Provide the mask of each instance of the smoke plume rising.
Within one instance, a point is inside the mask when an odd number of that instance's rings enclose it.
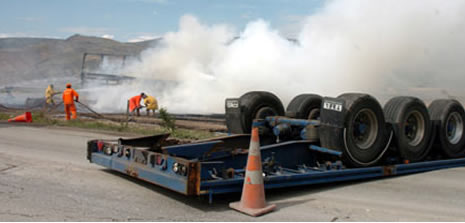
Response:
[[[301,93],[316,93],[327,96],[336,96],[345,92],[364,92],[372,94],[383,103],[389,97],[406,94],[418,96],[427,101],[433,98],[445,97],[449,94],[463,94],[465,63],[465,1],[413,0],[406,1],[394,0],[353,0],[349,1],[329,1],[316,13],[306,17],[296,41],[289,41],[286,37],[264,20],[251,21],[244,30],[238,32],[226,25],[206,25],[193,16],[187,15],[181,18],[178,31],[165,34],[160,44],[143,52],[140,61],[135,61],[123,71],[137,75],[142,80],[129,86],[122,86],[110,89],[108,94],[98,100],[97,106],[100,110],[113,109],[117,100],[116,107],[123,110],[127,98],[143,91],[156,97],[160,105],[172,112],[193,113],[224,112],[224,99],[228,97],[238,97],[247,91],[256,90],[270,91],[278,95],[286,105],[293,97]],[[157,79],[177,82],[171,87],[155,86],[146,80]]]

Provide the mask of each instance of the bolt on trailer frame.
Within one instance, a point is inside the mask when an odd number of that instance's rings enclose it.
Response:
[[[202,141],[179,145],[169,145],[166,140],[169,134],[151,136],[131,139],[107,140],[94,140],[88,141],[87,158],[91,162],[128,175],[160,186],[185,195],[208,195],[211,204],[214,195],[241,191],[244,177],[250,138],[250,134],[240,134],[215,138]],[[422,172],[446,168],[460,167],[465,166],[465,158],[455,159],[425,161],[405,164],[395,157],[387,157],[381,166],[354,168],[346,168],[341,161],[341,152],[319,147],[315,140],[310,139],[292,140],[281,142],[272,141],[261,135],[261,154],[263,169],[265,189],[290,187],[295,186],[369,179]],[[274,125],[285,123],[314,127],[319,125],[318,121],[297,120],[284,117],[268,117],[265,121],[254,124],[259,125],[268,123]]]

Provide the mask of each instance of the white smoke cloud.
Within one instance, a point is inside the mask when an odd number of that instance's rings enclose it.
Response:
[[[315,59],[324,61],[318,62],[322,68],[328,68],[335,65],[340,68],[330,68],[328,74],[339,80],[343,80],[350,88],[361,89],[395,87],[435,86],[447,87],[454,83],[454,79],[461,76],[464,66],[459,58],[463,58],[465,52],[461,50],[465,45],[463,41],[465,34],[465,2],[461,1],[366,1],[357,1],[358,5],[351,1],[339,1],[328,5],[317,15],[309,17],[305,26],[299,38],[305,51]],[[318,51],[324,55],[315,55]]]
[[[123,88],[125,92],[131,92],[135,95],[142,91],[157,97],[160,105],[173,112],[211,113],[224,111],[224,98],[229,97],[237,97],[250,90],[267,90],[275,93],[286,103],[299,93],[317,93],[322,95],[335,96],[348,91],[367,92],[383,100],[394,95],[415,93],[415,89],[439,89],[431,94],[435,97],[444,97],[443,90],[462,93],[465,51],[465,1],[413,0],[405,1],[381,0],[377,1],[361,0],[351,1],[329,1],[321,10],[305,19],[303,27],[298,36],[298,43],[290,42],[268,23],[262,20],[251,21],[242,32],[238,33],[226,25],[205,25],[192,16],[181,17],[179,30],[165,35],[161,44],[154,48],[143,51],[140,62],[134,62],[127,70],[145,80]],[[147,79],[175,80],[179,84],[166,90],[156,89]],[[116,95],[113,100],[128,100]],[[427,94],[422,90],[423,98]]]

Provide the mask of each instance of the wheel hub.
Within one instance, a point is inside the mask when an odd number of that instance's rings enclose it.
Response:
[[[447,140],[452,144],[457,144],[460,140],[462,138],[463,130],[464,126],[462,118],[458,112],[454,112],[449,115],[449,116],[446,122],[446,132]]]
[[[423,117],[419,111],[413,111],[407,115],[407,117],[404,128],[404,134],[406,137],[410,146],[416,146],[420,144],[423,139],[425,132],[425,121]]]
[[[362,149],[367,149],[375,142],[378,131],[378,124],[377,119],[375,115],[372,110],[366,109],[361,109],[356,115],[354,119],[353,126],[353,138],[357,146]]]

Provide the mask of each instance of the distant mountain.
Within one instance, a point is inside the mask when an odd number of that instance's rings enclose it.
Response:
[[[133,43],[125,43],[103,38],[78,35],[74,35],[66,39],[28,38],[0,38],[0,85],[14,85],[14,83],[47,78],[70,77],[76,78],[80,75],[83,56],[84,52],[137,56],[141,51],[157,44],[160,39],[146,41]]]

